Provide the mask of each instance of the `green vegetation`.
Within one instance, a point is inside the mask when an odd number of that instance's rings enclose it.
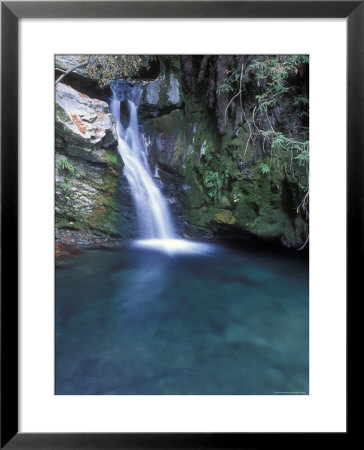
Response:
[[[75,170],[72,164],[67,157],[63,156],[61,156],[61,157],[57,163],[57,168],[61,171],[66,175],[74,176]]]
[[[212,156],[210,147],[208,143],[205,143],[204,151],[204,155],[205,163],[207,164],[211,161],[213,157]]]
[[[265,174],[270,172],[270,168],[267,164],[262,162],[262,163],[258,164],[260,165],[258,166],[262,173]]]
[[[207,190],[209,195],[212,199],[216,201],[219,200],[222,186],[223,186],[223,179],[220,175],[219,172],[215,172],[211,170],[210,170],[205,173],[204,178],[204,185]]]
[[[68,193],[71,189],[72,188],[72,184],[70,183],[62,183],[61,182],[60,187],[63,191],[64,193]]]
[[[270,55],[266,56],[252,56],[249,61],[244,63],[241,58],[236,58],[233,66],[223,81],[217,88],[217,95],[229,94],[229,99],[225,112],[225,122],[229,119],[229,110],[240,108],[241,112],[240,126],[247,127],[249,134],[243,156],[245,156],[249,148],[258,157],[258,167],[262,174],[270,174],[274,170],[285,173],[289,172],[299,185],[301,190],[305,195],[305,205],[308,201],[308,174],[309,152],[308,127],[308,93],[302,82],[305,68],[309,61],[308,55]],[[230,115],[237,123],[236,115]],[[268,152],[270,162],[265,161]]]
[[[142,69],[148,69],[151,62],[157,58],[155,56],[141,55],[83,55],[78,58],[79,62],[74,67],[70,67],[67,71],[56,80],[56,84],[64,79],[63,78],[76,69],[83,67],[90,77],[98,80],[100,86],[103,87],[109,84],[111,81],[134,76]]]
[[[63,174],[64,178],[64,182],[60,184],[60,187],[64,193],[64,194],[68,194],[71,190],[72,186],[72,182],[71,181],[74,177],[79,180],[85,178],[85,172],[81,171],[76,171],[71,161],[65,156],[61,156],[57,163],[57,169]]]
[[[229,76],[225,78],[224,82],[218,86],[217,93],[228,92],[235,92],[227,106],[227,110],[235,102],[239,102],[242,109],[242,115],[246,122],[250,132],[248,144],[253,144],[259,140],[263,149],[277,150],[282,149],[289,151],[292,155],[295,154],[301,166],[308,162],[308,151],[309,147],[308,134],[308,127],[302,126],[301,122],[308,116],[308,98],[301,93],[301,89],[294,84],[302,66],[308,63],[308,55],[280,55],[278,56],[254,56],[249,66],[249,79],[246,68],[243,64],[236,64],[232,69]],[[250,90],[254,95],[248,95],[243,81],[252,82],[252,71],[254,84]]]
[[[89,61],[85,69],[92,78],[97,78],[101,86],[107,85],[110,81],[122,78],[127,78],[135,75],[143,68],[148,68],[151,61],[156,58],[152,56],[142,55],[141,56],[137,55],[91,55],[89,57]]]
[[[251,68],[255,71],[255,75],[257,82],[257,86],[261,86],[263,81],[265,84],[265,89],[262,90],[262,94],[256,97],[263,105],[268,106],[276,105],[278,102],[278,97],[288,92],[292,87],[289,82],[290,78],[298,73],[300,66],[309,62],[309,57],[306,55],[273,55],[269,56],[256,56],[251,64]],[[305,97],[304,102],[308,101]]]

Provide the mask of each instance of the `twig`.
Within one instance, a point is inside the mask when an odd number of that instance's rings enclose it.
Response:
[[[300,251],[303,250],[305,247],[309,239],[309,233],[308,235],[305,242],[304,243],[301,247],[296,250]]]
[[[240,93],[239,91],[229,102],[225,110],[225,125],[226,127],[227,119],[227,112],[229,107],[232,102]]]
[[[247,141],[246,146],[244,153],[244,157],[245,155],[246,154],[249,142],[250,138],[251,140],[252,134],[250,134]]]
[[[55,81],[55,85],[56,85],[66,76],[73,71],[77,69],[85,66],[89,64],[90,56],[88,56],[87,60],[74,66],[73,66],[66,71]]]

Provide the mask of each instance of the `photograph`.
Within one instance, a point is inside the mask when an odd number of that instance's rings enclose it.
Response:
[[[56,54],[54,58],[54,109],[55,131],[54,150],[55,216],[55,395],[309,395],[309,54],[223,54],[187,55],[147,54]]]

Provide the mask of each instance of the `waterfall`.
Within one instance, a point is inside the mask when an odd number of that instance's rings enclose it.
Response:
[[[110,84],[112,92],[110,107],[111,112],[116,120],[118,140],[118,151],[125,165],[123,170],[128,182],[136,209],[139,223],[140,235],[143,239],[134,241],[133,246],[148,248],[170,254],[183,253],[198,254],[211,252],[213,248],[210,244],[200,243],[176,238],[167,204],[154,180],[148,164],[147,141],[144,135],[139,131],[138,116],[138,107],[142,94],[142,88],[137,84],[130,86],[126,81],[122,80]],[[121,117],[121,102],[127,105],[128,115],[127,125],[123,126],[124,121]]]
[[[116,119],[118,139],[118,151],[125,165],[123,169],[131,190],[131,192],[137,212],[141,237],[148,239],[155,239],[170,240],[175,238],[171,219],[167,204],[154,180],[149,167],[147,157],[146,141],[143,136],[139,131],[138,117],[137,112],[142,92],[142,88],[138,85],[129,86],[127,82],[123,81],[111,83],[112,97],[110,106],[111,112]],[[122,101],[127,103],[129,114],[129,124],[124,128],[121,119],[120,109]]]

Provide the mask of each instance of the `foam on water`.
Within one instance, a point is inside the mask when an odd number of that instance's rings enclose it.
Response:
[[[205,254],[217,251],[217,245],[213,244],[196,242],[185,239],[146,239],[144,240],[139,240],[133,241],[132,245],[136,247],[155,250],[163,253],[172,254]]]

